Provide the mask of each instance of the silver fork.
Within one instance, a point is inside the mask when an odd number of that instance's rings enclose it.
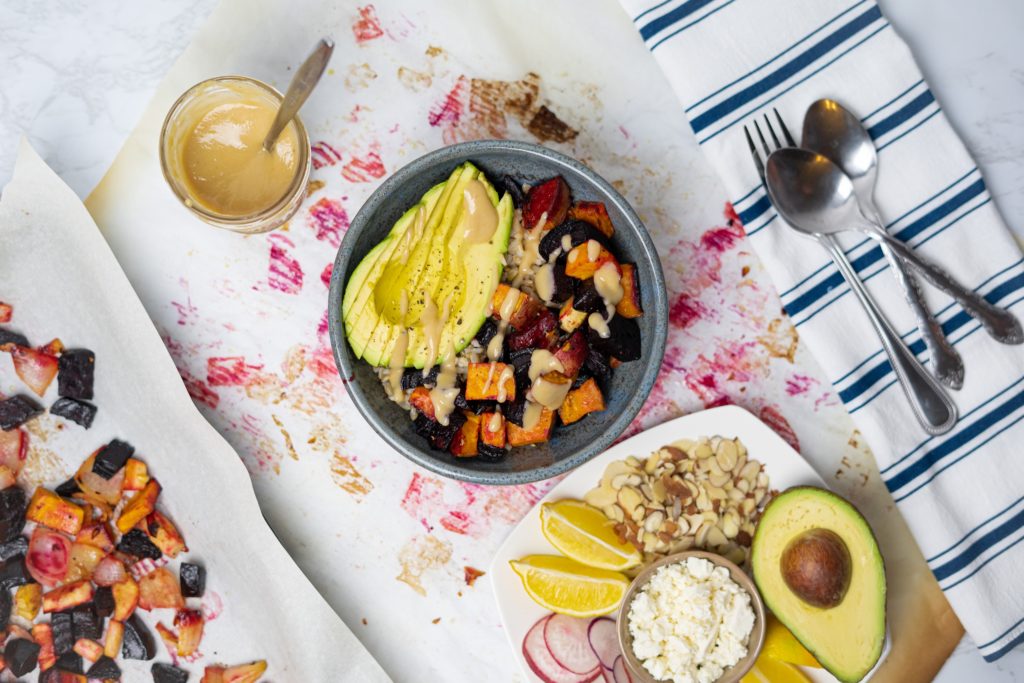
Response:
[[[915,415],[927,433],[935,435],[948,432],[954,425],[957,419],[957,410],[955,405],[937,381],[923,366],[903,342],[900,336],[888,321],[866,288],[835,236],[819,235],[814,237],[826,249],[850,288],[863,307],[880,340],[897,377]],[[764,152],[765,161],[773,150],[783,147],[766,113],[763,119],[774,147],[770,147],[757,120],[752,122]],[[743,127],[754,163],[764,184],[764,163],[748,127]],[[787,146],[796,147],[796,143],[778,111],[773,109]]]

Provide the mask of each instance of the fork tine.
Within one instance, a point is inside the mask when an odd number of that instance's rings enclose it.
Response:
[[[747,142],[755,165],[762,182],[764,182],[765,175],[765,171],[763,163],[758,151],[755,143],[746,125],[743,126],[743,127]]]
[[[771,155],[772,150],[769,146],[764,136],[758,123],[755,118],[753,124],[760,140],[766,158]]]
[[[776,149],[781,148],[782,144],[777,136],[773,126],[770,120],[766,114],[764,114],[764,119],[768,130]]]
[[[784,137],[787,143],[791,147],[797,147],[797,144],[794,139],[780,114],[777,109],[773,107],[776,119],[779,124]]]

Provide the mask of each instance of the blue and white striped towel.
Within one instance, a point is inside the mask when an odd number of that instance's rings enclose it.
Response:
[[[1024,639],[1024,455],[1024,348],[998,345],[948,297],[929,288],[928,302],[966,362],[965,386],[954,395],[961,415],[954,432],[929,438],[917,424],[864,314],[822,248],[793,233],[775,216],[750,159],[741,125],[776,107],[797,135],[808,104],[821,97],[835,98],[860,115],[880,150],[876,201],[890,231],[995,302],[1024,317],[1024,269],[1020,250],[996,211],[976,165],[941,112],[907,48],[872,0],[621,0],[675,90],[700,144],[722,177],[754,247],[765,263],[799,332],[824,369],[873,450],[885,480],[954,609],[987,660],[996,660]],[[853,235],[842,241],[853,263],[907,344],[924,360],[924,345],[877,245]]]

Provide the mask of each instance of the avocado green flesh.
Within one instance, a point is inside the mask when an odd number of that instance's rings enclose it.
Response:
[[[405,366],[422,368],[429,359],[430,352],[420,319],[429,296],[440,312],[448,300],[450,314],[442,329],[439,352],[447,350],[449,342],[456,353],[467,345],[487,317],[491,298],[501,276],[504,255],[508,247],[514,211],[510,196],[501,198],[479,170],[468,162],[455,169],[448,180],[432,189],[420,202],[401,217],[387,237],[367,254],[350,276],[343,298],[343,315],[347,337],[355,355],[376,366],[388,365],[403,328],[409,330]],[[464,191],[472,180],[481,182],[498,214],[497,228],[489,241],[478,244],[467,243],[460,228],[465,214]],[[407,314],[401,315],[403,292],[406,298]],[[421,207],[425,212],[423,217],[416,217]]]
[[[841,681],[852,683],[867,675],[879,659],[884,644],[886,625],[886,584],[883,560],[870,527],[864,518],[850,503],[826,490],[813,487],[796,487],[783,492],[767,506],[757,526],[751,550],[751,564],[756,584],[765,604],[826,669]],[[853,563],[849,587],[840,604],[830,608],[815,607],[803,601],[786,585],[780,568],[782,553],[790,541],[804,532],[814,528],[827,529],[837,534],[847,546]]]

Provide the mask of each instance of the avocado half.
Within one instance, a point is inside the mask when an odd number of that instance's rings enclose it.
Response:
[[[879,659],[884,645],[886,624],[886,583],[883,559],[870,526],[856,508],[842,497],[823,489],[809,486],[791,488],[779,495],[766,507],[756,528],[751,551],[751,563],[756,584],[767,607],[817,659],[821,665],[842,682],[855,683],[869,673]],[[794,539],[803,538],[806,531],[830,531],[841,539],[849,553],[848,586],[838,605],[823,608],[812,605],[792,590],[783,573],[783,554]]]
[[[367,254],[351,274],[344,293],[342,309],[346,335],[354,355],[376,366],[387,366],[404,327],[409,332],[404,367],[423,368],[430,355],[427,337],[420,322],[428,296],[440,309],[445,301],[450,301],[450,316],[442,329],[439,347],[442,352],[450,346],[457,354],[471,341],[488,315],[491,298],[500,281],[515,209],[508,193],[500,197],[482,172],[471,163],[466,162],[457,167],[446,181],[430,189],[417,204],[403,214],[386,237]],[[471,182],[481,183],[498,216],[497,228],[489,241],[477,244],[467,243],[460,227],[466,214],[464,191]]]

